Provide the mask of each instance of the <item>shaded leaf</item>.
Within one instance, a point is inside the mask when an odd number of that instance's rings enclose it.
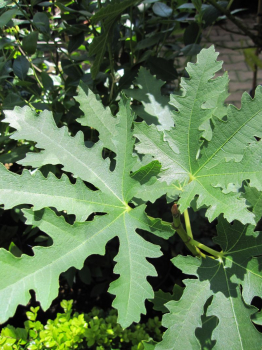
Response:
[[[23,80],[26,78],[30,65],[26,57],[22,56],[18,56],[14,61],[13,66],[13,70],[15,74],[16,75],[17,75],[19,79]]]
[[[154,13],[159,16],[162,17],[167,17],[171,16],[172,12],[172,8],[171,8],[167,5],[164,3],[158,2],[154,3],[154,4],[152,8]]]
[[[178,75],[176,69],[175,69],[173,60],[168,60],[161,57],[150,56],[148,60],[147,61],[147,65],[154,76],[155,74],[157,78],[166,81],[171,81],[177,79]]]
[[[262,280],[261,262],[262,248],[262,233],[253,233],[253,226],[244,226],[238,222],[233,225],[228,224],[224,219],[220,218],[217,229],[219,235],[215,240],[224,251],[220,258],[216,259],[205,258],[201,260],[197,258],[178,256],[171,261],[186,274],[197,276],[198,279],[184,280],[186,287],[180,300],[166,303],[170,313],[164,316],[163,325],[168,328],[161,343],[155,349],[172,349],[171,343],[175,349],[180,343],[182,327],[188,330],[188,348],[201,349],[200,345],[194,334],[195,328],[200,327],[200,317],[203,313],[203,306],[208,297],[213,296],[212,302],[207,310],[207,316],[216,316],[219,320],[217,327],[213,330],[212,339],[216,341],[213,349],[223,349],[228,346],[232,349],[261,349],[262,336],[253,325],[250,318],[256,311],[255,307],[248,305],[255,296],[262,296],[261,284]],[[239,286],[241,284],[243,292],[242,298]],[[256,259],[252,256],[261,256]],[[181,317],[185,321],[181,323]]]
[[[155,124],[159,130],[170,129],[174,124],[174,122],[171,113],[172,107],[168,105],[169,97],[161,95],[161,88],[164,83],[163,81],[157,79],[149,73],[148,69],[141,67],[138,74],[138,77],[135,79],[134,84],[138,85],[138,89],[133,89],[125,90],[125,93],[130,97],[141,102],[142,102],[142,106],[133,105],[133,108],[136,114],[143,119],[149,124]]]
[[[45,72],[41,72],[42,83],[45,89],[48,90],[52,90],[52,89],[54,85],[54,83],[52,79],[49,75],[49,74]]]
[[[139,51],[157,44],[158,43],[164,38],[164,34],[160,33],[158,33],[151,35],[151,36],[144,39],[140,41],[136,44],[135,51]]]
[[[183,293],[183,288],[176,284],[175,285],[173,289],[172,294],[170,293],[162,292],[164,291],[160,290],[156,292],[153,300],[149,300],[154,303],[154,310],[158,311],[162,311],[164,313],[168,312],[168,310],[165,306],[166,303],[172,300],[176,300],[178,301],[181,297]]]
[[[202,48],[199,44],[194,43],[192,44],[186,45],[185,47],[181,49],[181,51],[184,55],[185,56],[194,56],[200,53],[200,52]]]
[[[72,36],[69,41],[68,48],[68,52],[71,53],[79,48],[79,46],[83,44],[85,38],[84,33],[85,32],[82,32],[77,35]]]
[[[44,12],[38,12],[34,14],[33,18],[33,22],[39,31],[44,34],[49,34],[50,30],[49,24],[49,20],[48,15]]]
[[[196,22],[192,22],[186,29],[184,33],[183,40],[184,38],[184,44],[186,45],[195,44],[199,44],[200,39],[199,32],[200,29],[198,24]]]
[[[99,131],[99,137],[105,147],[113,151],[116,150],[113,138],[116,133],[116,127],[117,119],[113,117],[109,108],[110,107],[104,107],[96,95],[91,92],[86,85],[80,82],[81,89],[79,89],[79,93],[75,98],[79,103],[84,114],[84,115],[76,120],[82,125],[91,127]]]
[[[123,12],[127,8],[139,2],[138,0],[126,0],[122,1],[118,1],[101,8],[95,15],[91,17],[91,22],[96,23],[99,21],[103,21],[103,30],[102,34],[94,38],[89,48],[89,53],[91,56],[96,55],[95,60],[91,69],[92,79],[95,79],[99,71],[100,66],[103,60],[106,50],[107,45],[111,45],[113,27],[118,18]]]
[[[0,28],[1,28],[7,24],[11,19],[17,15],[18,11],[18,9],[12,9],[5,11],[0,17]]]
[[[23,50],[30,55],[34,54],[36,50],[37,46],[38,32],[36,31],[30,33],[23,38],[22,45]]]

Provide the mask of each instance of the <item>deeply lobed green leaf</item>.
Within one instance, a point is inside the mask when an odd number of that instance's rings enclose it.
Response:
[[[250,225],[245,226],[238,222],[231,225],[225,220],[220,217],[217,229],[219,235],[214,241],[224,249],[220,259],[201,259],[190,257],[178,256],[171,261],[186,274],[195,276],[199,279],[188,279],[184,281],[186,288],[184,293],[179,301],[170,301],[166,305],[170,313],[164,316],[163,325],[168,328],[163,340],[155,349],[159,350],[179,348],[186,341],[187,347],[191,349],[201,349],[199,341],[195,336],[195,329],[201,326],[200,318],[203,313],[205,303],[209,297],[213,297],[211,304],[208,308],[207,315],[218,317],[219,321],[217,327],[213,330],[212,339],[216,341],[214,349],[223,349],[229,347],[233,349],[261,349],[262,335],[255,328],[250,319],[257,309],[249,305],[255,296],[262,297],[262,273],[261,269],[262,241],[262,233],[253,232],[254,227]],[[242,296],[240,290],[240,284],[242,288]],[[256,258],[253,256],[261,256]]]
[[[222,67],[216,60],[217,55],[212,47],[206,50],[202,50],[198,57],[196,64],[188,63],[187,70],[190,77],[182,80],[181,84],[183,91],[182,95],[172,95],[170,103],[177,109],[173,114],[175,126],[169,130],[159,131],[155,125],[148,125],[144,122],[135,124],[135,135],[140,141],[136,146],[137,152],[145,154],[150,154],[161,163],[163,173],[159,176],[159,180],[168,184],[175,184],[181,191],[179,203],[181,212],[190,206],[193,199],[197,196],[197,207],[208,206],[207,217],[211,221],[223,213],[225,218],[230,221],[236,219],[244,223],[254,223],[254,215],[248,210],[244,199],[236,191],[241,188],[243,180],[249,180],[251,186],[261,190],[262,182],[261,141],[256,141],[255,137],[261,137],[262,127],[261,119],[262,115],[262,90],[259,86],[256,91],[256,96],[253,101],[246,93],[242,99],[242,109],[238,110],[232,106],[228,107],[226,120],[216,117],[216,113],[221,94],[225,94],[225,76],[214,78],[214,74]],[[203,138],[202,127],[207,120],[212,127],[212,134],[209,141]],[[231,184],[234,184],[235,192],[230,192]]]
[[[128,204],[140,187],[139,182],[129,175],[137,159],[133,154],[132,117],[129,101],[123,97],[117,118],[109,117],[107,110],[101,116],[101,122],[94,118],[103,110],[91,94],[85,99],[84,91],[80,92],[79,101],[85,113],[90,114],[90,120],[80,120],[83,125],[95,126],[101,135],[101,139],[91,148],[85,147],[83,135],[80,131],[75,137],[71,137],[65,127],[58,129],[49,111],[44,111],[38,116],[27,107],[21,108],[6,112],[5,122],[17,130],[11,137],[15,139],[25,139],[36,142],[36,147],[43,149],[37,153],[29,153],[20,163],[38,168],[46,164],[62,164],[65,170],[78,178],[76,184],[72,184],[65,174],[59,179],[50,174],[46,179],[39,170],[32,174],[26,170],[19,176],[0,166],[1,177],[0,182],[1,202],[8,208],[22,204],[32,204],[36,210],[50,206],[75,215],[77,220],[84,221],[91,214],[106,213],[94,220],[81,223],[77,222],[72,226],[66,223],[63,218],[56,216],[49,208],[39,212],[26,211],[27,224],[37,226],[53,239],[53,245],[47,248],[35,247],[33,258],[22,254],[21,258],[16,258],[4,249],[0,249],[2,268],[0,274],[1,283],[0,296],[2,301],[0,309],[1,323],[13,314],[18,304],[26,304],[30,298],[29,290],[33,289],[44,310],[47,308],[58,293],[58,276],[72,266],[81,268],[86,258],[92,254],[103,254],[106,243],[115,236],[119,237],[120,246],[116,261],[115,273],[121,276],[111,284],[110,291],[116,295],[114,306],[118,309],[120,322],[125,328],[134,321],[138,322],[141,313],[145,313],[144,299],[153,298],[153,290],[147,280],[148,275],[156,276],[155,268],[145,259],[160,257],[159,247],[145,241],[135,230],[142,229],[168,238],[173,232],[170,226],[163,225],[159,219],[148,218],[144,213],[145,205],[132,210]],[[110,171],[110,160],[101,158],[104,146],[113,149],[116,154],[116,164],[114,170]],[[105,118],[112,119],[110,127],[104,126]],[[98,188],[91,191],[82,180]],[[92,116],[91,105],[96,112]],[[106,136],[110,133],[110,141]]]

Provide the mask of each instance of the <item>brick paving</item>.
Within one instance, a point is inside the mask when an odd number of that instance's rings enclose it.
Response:
[[[242,47],[253,46],[252,40],[245,36],[226,31],[224,28],[231,30],[229,31],[239,32],[239,30],[231,21],[227,20],[215,25],[210,29],[209,27],[204,33],[202,42],[204,42],[206,47],[208,47],[214,43],[216,51],[220,53],[217,60],[224,60],[223,70],[228,72],[230,80],[229,89],[230,96],[227,98],[227,102],[233,104],[239,108],[241,105],[241,97],[244,91],[249,92],[252,88],[253,73],[250,67],[246,64]],[[243,16],[240,19],[252,30],[256,21],[256,13]],[[262,85],[262,69],[258,70],[257,83]]]

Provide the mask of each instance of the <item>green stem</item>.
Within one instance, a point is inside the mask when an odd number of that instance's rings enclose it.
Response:
[[[230,0],[228,3],[227,7],[225,8],[228,10],[230,10],[231,5],[232,5],[234,0]]]
[[[177,204],[173,204],[171,211],[173,218],[173,227],[179,235],[182,240],[190,251],[196,256],[202,257],[206,257],[206,255],[200,251],[203,250],[208,253],[213,257],[218,258],[222,258],[223,254],[223,252],[218,252],[214,249],[210,248],[203,244],[193,239],[193,235],[192,233],[190,221],[187,208],[184,212],[184,216],[186,227],[186,232],[181,222],[180,217],[180,213],[178,209]]]
[[[189,242],[193,245],[203,250],[217,258],[221,258],[223,256],[223,252],[218,252],[214,250],[211,248],[210,248],[203,244],[198,242],[193,239]]]
[[[183,226],[180,219],[180,213],[178,209],[177,204],[174,204],[172,207],[171,211],[173,218],[173,227],[176,231],[186,246],[191,252],[194,256],[203,257],[205,257],[205,253],[204,255],[195,245],[191,244],[192,239],[193,238],[188,235]]]
[[[188,210],[186,209],[183,214],[184,214],[185,223],[187,234],[189,237],[193,238],[192,230],[191,227],[190,220],[188,212]]]

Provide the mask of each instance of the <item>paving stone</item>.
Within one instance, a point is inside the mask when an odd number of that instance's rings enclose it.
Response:
[[[230,81],[229,86],[229,92],[248,91],[246,92],[249,92],[252,88],[252,81],[248,82],[241,83],[237,82],[234,82]]]
[[[224,61],[228,62],[231,62],[231,58],[230,55],[226,55],[219,53],[218,60],[221,61],[226,62]]]
[[[233,37],[229,34],[223,34],[225,35],[218,34],[220,35],[215,35],[211,34],[210,36],[209,34],[208,40],[209,38],[210,42],[223,42],[225,45],[228,41],[230,44],[233,40]]]
[[[251,71],[246,70],[246,71],[237,72],[240,74],[237,74],[239,78],[240,83],[241,82],[244,82],[248,80],[248,79],[252,79],[253,77],[253,72]]]
[[[219,47],[221,48],[217,47],[216,49],[217,51],[222,53],[223,51],[223,54],[226,54],[234,56],[234,55],[238,55],[238,51],[237,50],[233,50],[229,48]]]
[[[257,78],[261,80],[262,80],[262,69],[259,69],[258,71]]]
[[[225,70],[230,71],[245,71],[249,69],[246,63],[242,61],[243,62],[233,63],[228,63],[225,61],[224,60],[224,65],[223,65]]]
[[[222,70],[215,76],[221,75],[227,70],[230,81],[229,88],[230,96],[227,98],[226,103],[231,103],[240,109],[242,95],[245,91],[249,92],[251,90],[253,81],[253,72],[246,62],[242,47],[253,46],[252,40],[245,36],[240,34],[236,34],[229,32],[224,28],[234,31],[239,32],[238,27],[230,21],[227,20],[222,23],[223,29],[220,25],[216,25],[204,31],[202,40],[202,44],[207,48],[214,44],[217,52],[219,52],[218,60],[224,62]],[[250,30],[253,30],[254,25],[256,22],[256,14],[248,14],[247,16],[239,18],[245,26],[249,26]],[[257,83],[262,85],[262,69],[258,69]]]
[[[229,72],[227,72],[229,76],[230,81],[235,82],[239,82],[239,79],[236,73],[237,72],[231,71]]]
[[[244,62],[245,61],[244,54],[242,53],[237,54],[239,55],[230,56],[230,58],[229,63],[231,60],[231,64],[232,63]]]

